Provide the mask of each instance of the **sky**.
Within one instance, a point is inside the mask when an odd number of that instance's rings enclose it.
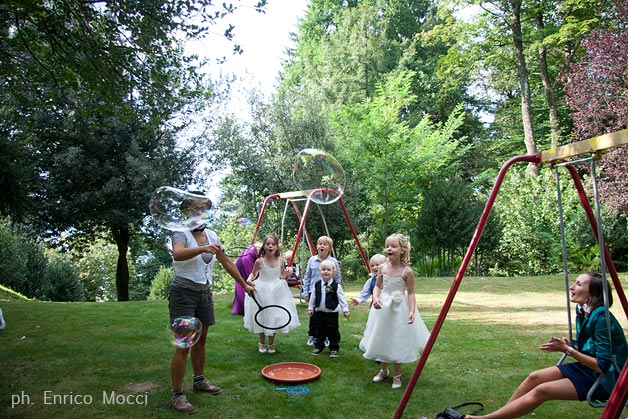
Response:
[[[233,74],[241,80],[235,84],[228,107],[230,111],[241,111],[246,100],[248,88],[257,87],[267,98],[274,92],[286,48],[293,46],[290,36],[290,32],[296,32],[298,20],[305,16],[309,0],[268,0],[264,13],[258,13],[246,4],[255,4],[258,0],[241,0],[233,4],[239,8],[218,25],[212,28],[211,32],[202,42],[188,42],[187,47],[189,52],[210,59],[209,73],[215,78],[228,74]],[[213,200],[220,199],[219,183],[222,179],[225,173],[215,173],[210,184],[196,187],[209,192],[208,194]],[[233,24],[235,36],[232,44],[223,35],[227,22]],[[232,51],[234,43],[241,46],[243,53],[235,56]],[[225,56],[227,61],[220,65],[213,64],[215,59]],[[239,114],[244,120],[248,115]]]
[[[286,48],[293,46],[289,34],[297,31],[297,23],[299,19],[304,17],[309,0],[268,0],[265,9],[265,13],[258,13],[253,8],[245,5],[256,3],[256,0],[243,0],[234,4],[238,7],[234,14],[224,19],[235,27],[235,36],[233,42],[240,45],[244,51],[241,55],[233,55],[232,51],[233,45],[223,37],[224,26],[216,26],[212,33],[202,42],[195,42],[189,46],[191,50],[200,55],[211,59],[226,56],[227,62],[219,66],[212,64],[210,73],[214,75],[225,74],[234,74],[244,79],[247,86],[258,87],[267,95],[273,92],[281,66]]]

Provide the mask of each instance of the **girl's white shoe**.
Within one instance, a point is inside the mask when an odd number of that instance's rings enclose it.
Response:
[[[384,379],[388,377],[389,371],[388,369],[384,370],[385,369],[380,369],[380,370],[376,376],[374,377],[372,381],[376,383],[379,382],[383,381]]]

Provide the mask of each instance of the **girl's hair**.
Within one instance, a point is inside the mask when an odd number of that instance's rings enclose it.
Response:
[[[317,241],[317,243],[322,241],[323,242],[329,245],[330,249],[333,248],[333,241],[330,237],[326,236],[320,236]]]
[[[265,245],[267,241],[272,241],[277,246],[276,249],[275,254],[271,256],[281,257],[281,245],[278,236],[274,235],[267,235],[263,240],[260,248],[258,253],[258,257],[262,257],[266,254]]]
[[[586,272],[585,274],[589,276],[589,296],[586,302],[588,306],[592,309],[596,308],[600,306],[604,306],[604,282],[607,286],[607,291],[608,297],[609,307],[613,305],[612,289],[610,285],[607,281],[603,281],[602,274],[595,272]]]
[[[320,269],[324,267],[329,268],[331,268],[335,273],[336,269],[336,264],[332,261],[328,259],[326,259],[320,263],[319,268]]]
[[[382,254],[378,253],[376,254],[375,254],[370,258],[369,263],[370,264],[374,262],[384,263],[386,260],[386,256]]]
[[[395,233],[389,236],[388,236],[385,242],[386,246],[390,241],[397,241],[401,248],[401,265],[410,265],[410,255],[411,245],[408,237],[399,233]]]

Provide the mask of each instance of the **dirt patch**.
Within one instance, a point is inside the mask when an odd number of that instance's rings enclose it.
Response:
[[[131,392],[136,393],[140,393],[144,392],[149,391],[158,387],[158,383],[153,381],[146,381],[148,382],[139,383],[130,385],[128,388]]]

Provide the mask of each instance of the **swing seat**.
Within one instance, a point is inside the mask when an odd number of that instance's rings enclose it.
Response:
[[[593,395],[600,384],[601,379],[603,378],[603,374],[600,374],[600,375],[592,386],[588,392],[587,397],[587,401],[590,406],[596,408],[604,408],[606,405],[607,400],[598,400],[593,398]]]
[[[299,276],[297,274],[293,274],[286,278],[286,282],[287,281],[289,287],[297,288],[301,288],[301,284]]]

